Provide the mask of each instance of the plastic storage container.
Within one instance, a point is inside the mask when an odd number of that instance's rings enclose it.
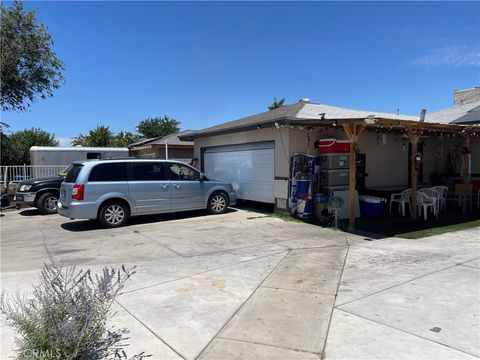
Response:
[[[330,153],[326,154],[321,154],[319,158],[320,158],[320,165],[321,169],[348,169],[349,167],[349,160],[350,156],[349,154],[341,153]]]
[[[361,214],[364,216],[374,217],[378,217],[386,215],[387,211],[387,205],[388,203],[386,199],[373,196],[364,195],[359,196],[360,208]]]
[[[332,138],[328,138],[330,139],[320,139],[319,142],[319,149],[321,154],[334,153],[349,153],[350,149],[350,144],[349,140],[339,140]]]

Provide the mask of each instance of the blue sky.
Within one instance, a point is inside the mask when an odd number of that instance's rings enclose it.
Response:
[[[28,2],[25,7],[38,9],[40,20],[47,25],[54,39],[56,52],[66,65],[66,84],[49,99],[35,102],[27,113],[2,112],[2,120],[9,123],[12,131],[36,126],[54,133],[59,138],[73,137],[97,125],[109,125],[113,131],[132,130],[143,118],[166,114],[181,121],[183,129],[198,129],[264,111],[274,97],[285,97],[288,104],[307,96],[314,102],[369,110],[417,114],[424,107],[431,111],[452,105],[452,90],[478,86],[480,82],[480,2],[188,2]]]

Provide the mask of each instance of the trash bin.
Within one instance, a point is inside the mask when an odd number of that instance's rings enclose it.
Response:
[[[322,220],[323,218],[322,213],[327,207],[328,200],[328,196],[323,194],[314,194],[313,200],[314,204],[314,210],[315,216],[318,220]]]

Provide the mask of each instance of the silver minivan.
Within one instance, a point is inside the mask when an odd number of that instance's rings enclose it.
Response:
[[[60,188],[58,207],[58,214],[73,219],[97,219],[105,227],[118,227],[124,225],[130,216],[176,212],[189,210],[206,209],[213,214],[225,213],[229,205],[236,205],[236,194],[231,184],[220,180],[210,179],[194,168],[180,161],[137,159],[116,160],[95,160],[74,162],[72,166]]]

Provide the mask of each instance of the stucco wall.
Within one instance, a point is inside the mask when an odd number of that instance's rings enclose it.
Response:
[[[366,161],[368,177],[366,179],[366,186],[370,187],[400,185],[407,185],[408,181],[408,141],[404,152],[402,136],[390,134],[385,134],[385,144],[383,141],[383,134],[378,134],[371,132],[363,132],[359,139],[359,146],[360,152],[366,154]],[[319,151],[313,147],[313,142],[319,139],[334,138],[340,140],[346,140],[347,138],[342,128],[334,130],[312,130],[310,133],[310,148],[308,145],[307,130],[302,130],[292,129],[290,139],[291,154],[298,152],[308,153],[319,156]]]
[[[402,185],[406,186],[408,183],[408,142],[403,146],[404,142],[402,136],[388,133],[384,134],[371,132],[363,132],[359,138],[358,144],[360,153],[366,153],[366,171],[368,175],[365,183],[366,187],[390,186],[397,185]]]

